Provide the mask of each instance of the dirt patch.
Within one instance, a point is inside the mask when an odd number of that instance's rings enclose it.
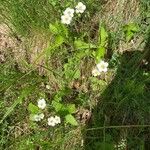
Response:
[[[8,27],[4,24],[0,24],[0,63],[4,63],[6,60],[6,52],[7,54],[6,49],[11,49],[9,48],[13,49],[15,46],[14,40],[11,38],[9,36],[10,31]]]
[[[108,0],[106,4],[103,7],[103,11],[99,17],[100,21],[101,19],[105,21],[105,23],[111,32],[115,32],[119,34],[119,33],[122,29],[123,26],[130,23],[138,23],[140,20],[140,1],[138,0]],[[134,39],[129,42],[128,43],[122,40],[120,40],[118,45],[116,50],[115,51],[122,53],[125,51],[139,50],[143,49],[140,46],[143,40],[143,38],[141,35],[137,35]]]
[[[106,4],[103,7],[103,11],[100,16],[100,20],[101,19],[105,20],[105,22],[110,29],[114,31],[118,30],[118,26],[119,28],[121,24],[122,25],[132,22],[136,21],[139,18],[140,14],[140,4],[139,0],[108,0]]]
[[[0,63],[4,63],[8,57],[13,61],[17,63],[18,69],[23,72],[26,72],[30,70],[31,68],[29,67],[33,67],[33,69],[37,69],[39,72],[39,74],[43,75],[45,72],[43,68],[41,67],[44,63],[44,58],[42,57],[35,63],[36,58],[38,57],[47,46],[47,41],[44,35],[41,35],[37,34],[36,36],[34,35],[30,38],[19,38],[16,36],[12,35],[12,32],[7,25],[3,24],[0,24]],[[33,66],[30,66],[31,65]]]

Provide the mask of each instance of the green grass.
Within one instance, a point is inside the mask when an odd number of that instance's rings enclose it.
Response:
[[[22,1],[16,0],[18,1],[9,0],[5,1],[1,0],[1,7],[2,15],[5,16],[4,21],[5,22],[10,25],[9,21],[10,23],[11,21],[11,25],[16,28],[14,28],[16,33],[23,35],[29,35],[32,30],[37,30],[42,29],[40,30],[47,32],[44,30],[48,27],[49,23],[53,18],[50,13],[52,11],[52,7],[48,1],[37,1],[33,0],[31,1],[25,0],[27,1]]]
[[[0,0],[0,23],[5,24],[9,27],[7,36],[11,38],[15,45],[14,47],[9,46],[8,40],[8,47],[0,47],[0,54],[4,54],[5,59],[0,65],[0,145],[0,149],[5,150],[34,150],[38,149],[43,150],[107,150],[120,149],[115,147],[120,145],[121,140],[124,139],[129,150],[149,150],[150,118],[150,105],[149,101],[150,97],[150,51],[149,53],[150,45],[150,2],[145,0],[137,1],[120,1],[118,0],[106,2],[108,1],[89,0],[85,2],[87,9],[81,16],[76,15],[69,26],[60,24],[60,18],[66,7],[74,7],[77,2],[72,0],[68,2],[64,0],[59,1],[45,0]],[[46,99],[47,107],[43,112],[45,115],[45,119],[37,123],[30,120],[31,111],[28,106],[32,103],[36,110],[37,100],[42,97]],[[101,58],[109,63],[109,69],[107,73],[98,77],[93,77],[91,72],[96,63],[97,59]],[[56,114],[60,116],[62,123],[54,128],[47,125],[47,117]],[[91,118],[84,123],[84,116],[77,116],[76,111],[87,109],[92,112]],[[77,127],[75,121],[66,122],[65,118],[68,114],[73,116],[78,122]],[[51,87],[49,89],[45,88],[47,84]],[[146,66],[144,59],[149,62]]]
[[[149,125],[149,119],[147,118],[149,113],[149,104],[148,100],[150,96],[149,91],[150,76],[146,73],[145,75],[146,67],[145,70],[143,65],[141,69],[141,59],[143,59],[143,54],[136,52],[128,52],[123,54],[120,58],[120,64],[117,71],[116,75],[112,82],[102,94],[101,97],[102,99],[93,110],[94,117],[90,124],[88,128],[93,128],[93,131],[89,130],[87,133],[87,138],[89,135],[94,137],[98,136],[97,138],[101,139],[101,143],[96,140],[95,143],[99,146],[93,145],[94,141],[90,142],[87,139],[87,143],[91,143],[91,146],[87,144],[87,149],[101,149],[101,147],[105,142],[111,145],[114,142],[118,143],[118,137],[122,137],[124,135],[129,141],[129,149],[140,149],[142,144],[139,142],[143,142],[145,133],[148,134],[149,132],[148,127],[145,131],[145,125]],[[132,128],[132,125],[141,125],[138,129],[138,126]],[[128,125],[127,129],[121,126],[123,125]],[[107,136],[110,136],[110,141],[107,141]],[[113,126],[110,129],[109,126]],[[103,128],[98,129],[102,126]],[[132,142],[131,144],[130,146],[130,142]]]

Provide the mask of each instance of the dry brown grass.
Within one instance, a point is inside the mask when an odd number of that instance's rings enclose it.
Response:
[[[123,25],[130,23],[137,23],[140,18],[140,1],[138,0],[108,0],[108,1],[103,7],[103,12],[100,16],[101,19],[105,20],[105,22],[107,26],[110,30],[110,31],[117,32],[123,27]],[[137,49],[141,49],[139,47],[141,44],[143,40],[143,37],[140,36],[135,38],[129,43],[125,42],[122,40],[120,40],[119,44],[116,50],[115,51],[122,53],[125,51],[129,51]]]
[[[24,72],[29,71],[31,68],[30,69],[29,65],[32,65],[33,68],[32,69],[38,70],[39,74],[43,75],[45,72],[43,68],[38,66],[44,65],[42,64],[46,63],[44,61],[44,57],[43,54],[37,62],[36,59],[43,53],[44,49],[48,47],[49,40],[47,35],[45,35],[41,33],[40,34],[38,33],[33,34],[32,36],[26,39],[27,38],[19,38],[19,41],[15,36],[11,35],[12,33],[8,27],[4,24],[0,24],[0,63],[1,63],[5,62],[6,58],[10,53],[13,61],[14,60],[16,62],[19,69]],[[8,52],[9,50],[9,54]]]
[[[8,27],[4,25],[1,25],[0,28],[1,37],[0,38],[1,42],[0,47],[0,58],[1,62],[4,61],[4,53],[2,49],[8,48],[12,50],[12,54],[17,63],[19,68],[23,71],[27,71],[32,68],[29,68],[29,65],[32,65],[33,68],[38,70],[39,74],[43,75],[44,73],[45,75],[45,70],[41,67],[39,67],[45,65],[45,57],[41,56],[43,52],[48,46],[49,41],[48,36],[44,34],[46,33],[33,32],[32,36],[30,38],[26,39],[21,38],[21,42],[14,38],[15,37],[10,37],[10,31]],[[94,27],[97,24],[99,24],[99,20],[103,20],[109,29],[110,31],[115,32],[119,30],[124,24],[129,24],[127,23],[135,22],[139,19],[140,13],[140,4],[139,0],[107,0],[106,3],[102,5],[102,10],[98,15],[97,13],[93,19],[92,19],[91,23]],[[141,43],[143,38],[139,37],[129,42],[131,43],[124,43],[126,42],[120,40],[119,45],[115,51],[123,52],[128,50],[137,49]],[[40,60],[39,58],[36,62],[36,60],[40,55]]]
[[[103,11],[100,16],[100,19],[103,19],[109,28],[114,31],[117,31],[120,26],[120,25],[125,24],[136,21],[140,15],[140,4],[139,0],[108,0],[106,4],[103,7]]]

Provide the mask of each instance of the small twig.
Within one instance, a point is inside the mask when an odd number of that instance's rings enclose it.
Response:
[[[106,129],[122,128],[143,128],[150,127],[150,125],[123,125],[121,126],[107,126],[103,127],[91,128],[85,130],[87,131],[96,130],[100,130],[105,128]]]
[[[61,78],[63,77],[58,73],[55,71],[45,66],[39,64],[35,64],[38,66],[44,68],[44,69],[49,71],[55,74]]]

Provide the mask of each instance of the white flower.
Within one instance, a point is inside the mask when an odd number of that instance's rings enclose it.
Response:
[[[86,7],[82,2],[79,2],[75,8],[76,8],[76,13],[83,13],[85,11]]]
[[[96,68],[95,67],[92,71],[92,75],[95,76],[99,76],[100,74],[99,70]]]
[[[66,8],[65,12],[64,10],[64,15],[67,16],[73,17],[74,15],[74,9],[72,9],[68,7],[69,8]]]
[[[44,114],[42,112],[41,114],[37,115],[39,114],[35,114],[32,119],[32,120],[37,122],[42,120],[44,118]]]
[[[40,119],[43,119],[44,118],[44,114],[42,113],[40,114],[39,115]]]
[[[103,61],[102,61],[96,65],[99,72],[107,72],[108,68],[106,67],[108,67],[108,63]]]
[[[59,116],[54,116],[56,117],[51,116],[53,117],[48,118],[48,124],[49,126],[53,126],[53,127],[58,124],[61,123],[61,120]]]
[[[36,114],[36,115],[33,116],[33,121],[37,121],[37,122],[41,120],[40,116]]]
[[[99,63],[95,66],[97,67],[92,70],[92,75],[94,76],[98,76],[102,73],[100,72],[107,72],[108,68],[108,63],[103,61],[99,61],[101,62]]]
[[[62,15],[61,18],[61,23],[66,24],[70,24],[72,20],[72,16],[71,18],[70,15]]]
[[[38,102],[38,106],[40,109],[44,109],[46,107],[46,103],[45,99],[40,99]]]
[[[55,117],[55,123],[57,124],[61,123],[61,120],[59,116],[55,116],[54,119]]]
[[[46,85],[46,89],[50,90],[48,89],[50,89],[50,85]]]
[[[53,128],[56,124],[55,119],[54,117],[50,117],[49,119],[48,117],[48,124],[49,126],[53,126]]]

